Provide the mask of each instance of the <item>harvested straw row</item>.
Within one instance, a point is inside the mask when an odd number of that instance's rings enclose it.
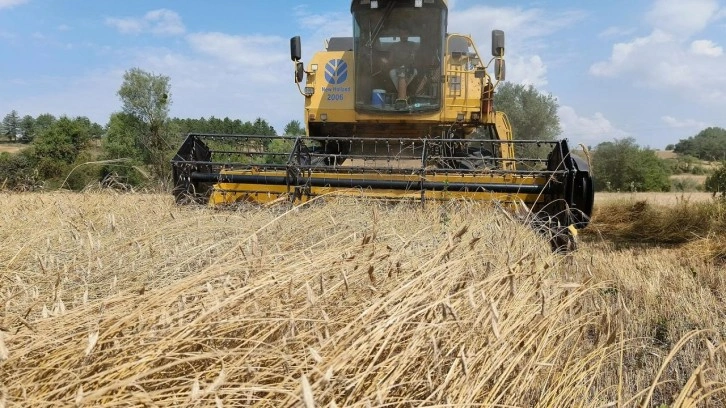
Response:
[[[603,203],[597,206],[593,219],[593,226],[588,233],[596,231],[607,237],[617,241],[660,244],[683,244],[711,237],[726,237],[726,204],[721,200],[691,202],[687,200],[681,200],[671,205],[663,205],[641,200],[623,200]]]

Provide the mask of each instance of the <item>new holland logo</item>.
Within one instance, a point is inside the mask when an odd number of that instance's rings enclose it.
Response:
[[[347,80],[348,74],[348,64],[344,60],[340,59],[335,59],[328,62],[325,69],[325,77],[328,83],[332,85],[339,85],[343,83]]]

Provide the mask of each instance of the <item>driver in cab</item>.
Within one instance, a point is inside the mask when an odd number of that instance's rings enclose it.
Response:
[[[408,29],[402,28],[399,31],[399,41],[392,44],[390,50],[388,57],[382,59],[384,64],[392,67],[389,72],[390,78],[400,95],[402,92],[405,96],[405,89],[416,76],[418,72],[413,66],[417,49],[417,44],[408,40],[409,34]],[[400,89],[403,85],[404,89]]]

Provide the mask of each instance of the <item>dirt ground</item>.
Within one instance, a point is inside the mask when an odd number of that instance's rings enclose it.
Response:
[[[0,143],[0,153],[6,152],[9,153],[16,153],[26,147],[27,145],[20,144],[4,143]]]

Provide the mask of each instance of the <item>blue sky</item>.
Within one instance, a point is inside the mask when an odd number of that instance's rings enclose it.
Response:
[[[349,1],[277,0],[273,1],[219,0],[213,2],[144,0],[108,1],[73,0],[0,0],[0,115],[14,109],[22,114],[84,115],[104,125],[121,104],[116,95],[125,70],[135,67],[172,77],[172,115],[181,117],[226,116],[248,120],[264,117],[280,131],[290,119],[303,120],[303,101],[292,81],[292,67],[289,58],[289,37],[302,35],[304,56],[310,56],[327,37],[352,35]],[[449,31],[473,35],[482,52],[487,51],[492,28],[503,29],[507,36],[508,81],[530,84],[558,98],[563,135],[576,143],[594,144],[617,138],[634,137],[640,145],[660,148],[696,134],[708,126],[726,126],[726,2],[718,0],[647,0],[638,2],[619,0],[593,2],[537,1],[530,2],[450,0]]]

